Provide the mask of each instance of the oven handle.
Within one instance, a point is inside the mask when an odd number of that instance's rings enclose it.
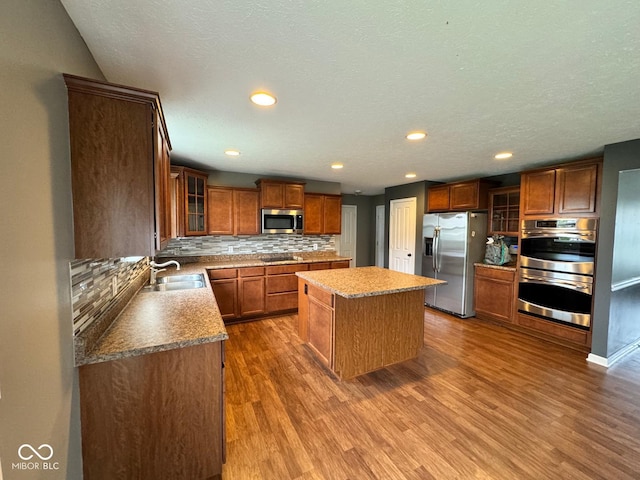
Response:
[[[554,232],[548,232],[536,230],[522,230],[522,238],[551,238],[558,237],[574,239],[574,240],[595,243],[595,232],[562,232],[558,231]]]
[[[570,287],[577,290],[591,290],[590,286],[563,280],[551,279],[546,278],[542,279],[538,277],[534,277],[521,274],[520,279],[523,280],[529,281],[533,283],[541,284],[560,285]]]

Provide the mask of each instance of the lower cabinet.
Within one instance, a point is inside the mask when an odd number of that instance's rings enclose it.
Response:
[[[305,271],[309,269],[309,264],[292,264],[290,265],[284,265],[270,266],[266,267],[266,308],[268,313],[280,313],[297,310],[298,306],[298,278],[294,273],[298,271]]]
[[[248,267],[238,269],[239,282],[238,283],[238,312],[240,317],[243,318],[261,315],[265,313],[265,267]]]
[[[474,304],[477,318],[495,320],[503,322],[513,322],[515,309],[515,285],[516,273],[515,269],[508,269],[486,266],[476,265],[475,269],[474,288]]]
[[[140,479],[185,480],[221,478],[225,452],[224,407],[224,342],[215,342],[87,365],[79,367],[83,468],[84,480]]]
[[[265,314],[265,267],[246,267],[245,268],[213,269],[208,271],[211,286],[222,317],[226,323]]]
[[[226,324],[272,314],[295,312],[298,308],[298,278],[294,273],[300,271],[342,268],[348,268],[351,263],[347,260],[338,260],[325,262],[272,265],[265,267],[254,267],[211,269],[208,272],[212,289],[222,317]]]

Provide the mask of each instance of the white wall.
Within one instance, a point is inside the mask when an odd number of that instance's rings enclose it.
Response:
[[[72,332],[68,264],[73,255],[67,100],[62,72],[103,79],[100,71],[61,4],[56,0],[3,0],[0,18],[0,130],[2,137],[2,153],[0,157],[0,246],[2,269],[0,277],[0,457],[3,479],[81,479],[81,462],[77,381],[77,373],[73,366]],[[49,466],[57,466],[58,470],[22,471],[13,466],[20,462],[17,448],[26,443],[36,446],[49,443],[54,451]]]

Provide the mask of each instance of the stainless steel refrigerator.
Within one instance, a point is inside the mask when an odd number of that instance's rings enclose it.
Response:
[[[464,318],[475,315],[473,300],[474,263],[484,261],[487,227],[487,213],[462,212],[457,213],[425,214],[423,220],[423,242],[422,275],[446,281],[447,285],[441,285],[434,288],[427,288],[425,292],[425,304],[454,314]]]

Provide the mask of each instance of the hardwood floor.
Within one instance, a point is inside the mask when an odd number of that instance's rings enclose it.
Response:
[[[477,319],[464,320],[425,309],[425,345],[419,358],[347,381],[338,381],[317,361],[296,334],[297,319],[294,315],[229,326],[226,367],[227,431],[227,462],[222,472],[224,480],[275,479],[631,479],[640,478],[640,352],[634,353],[607,370],[587,362],[584,355]]]

